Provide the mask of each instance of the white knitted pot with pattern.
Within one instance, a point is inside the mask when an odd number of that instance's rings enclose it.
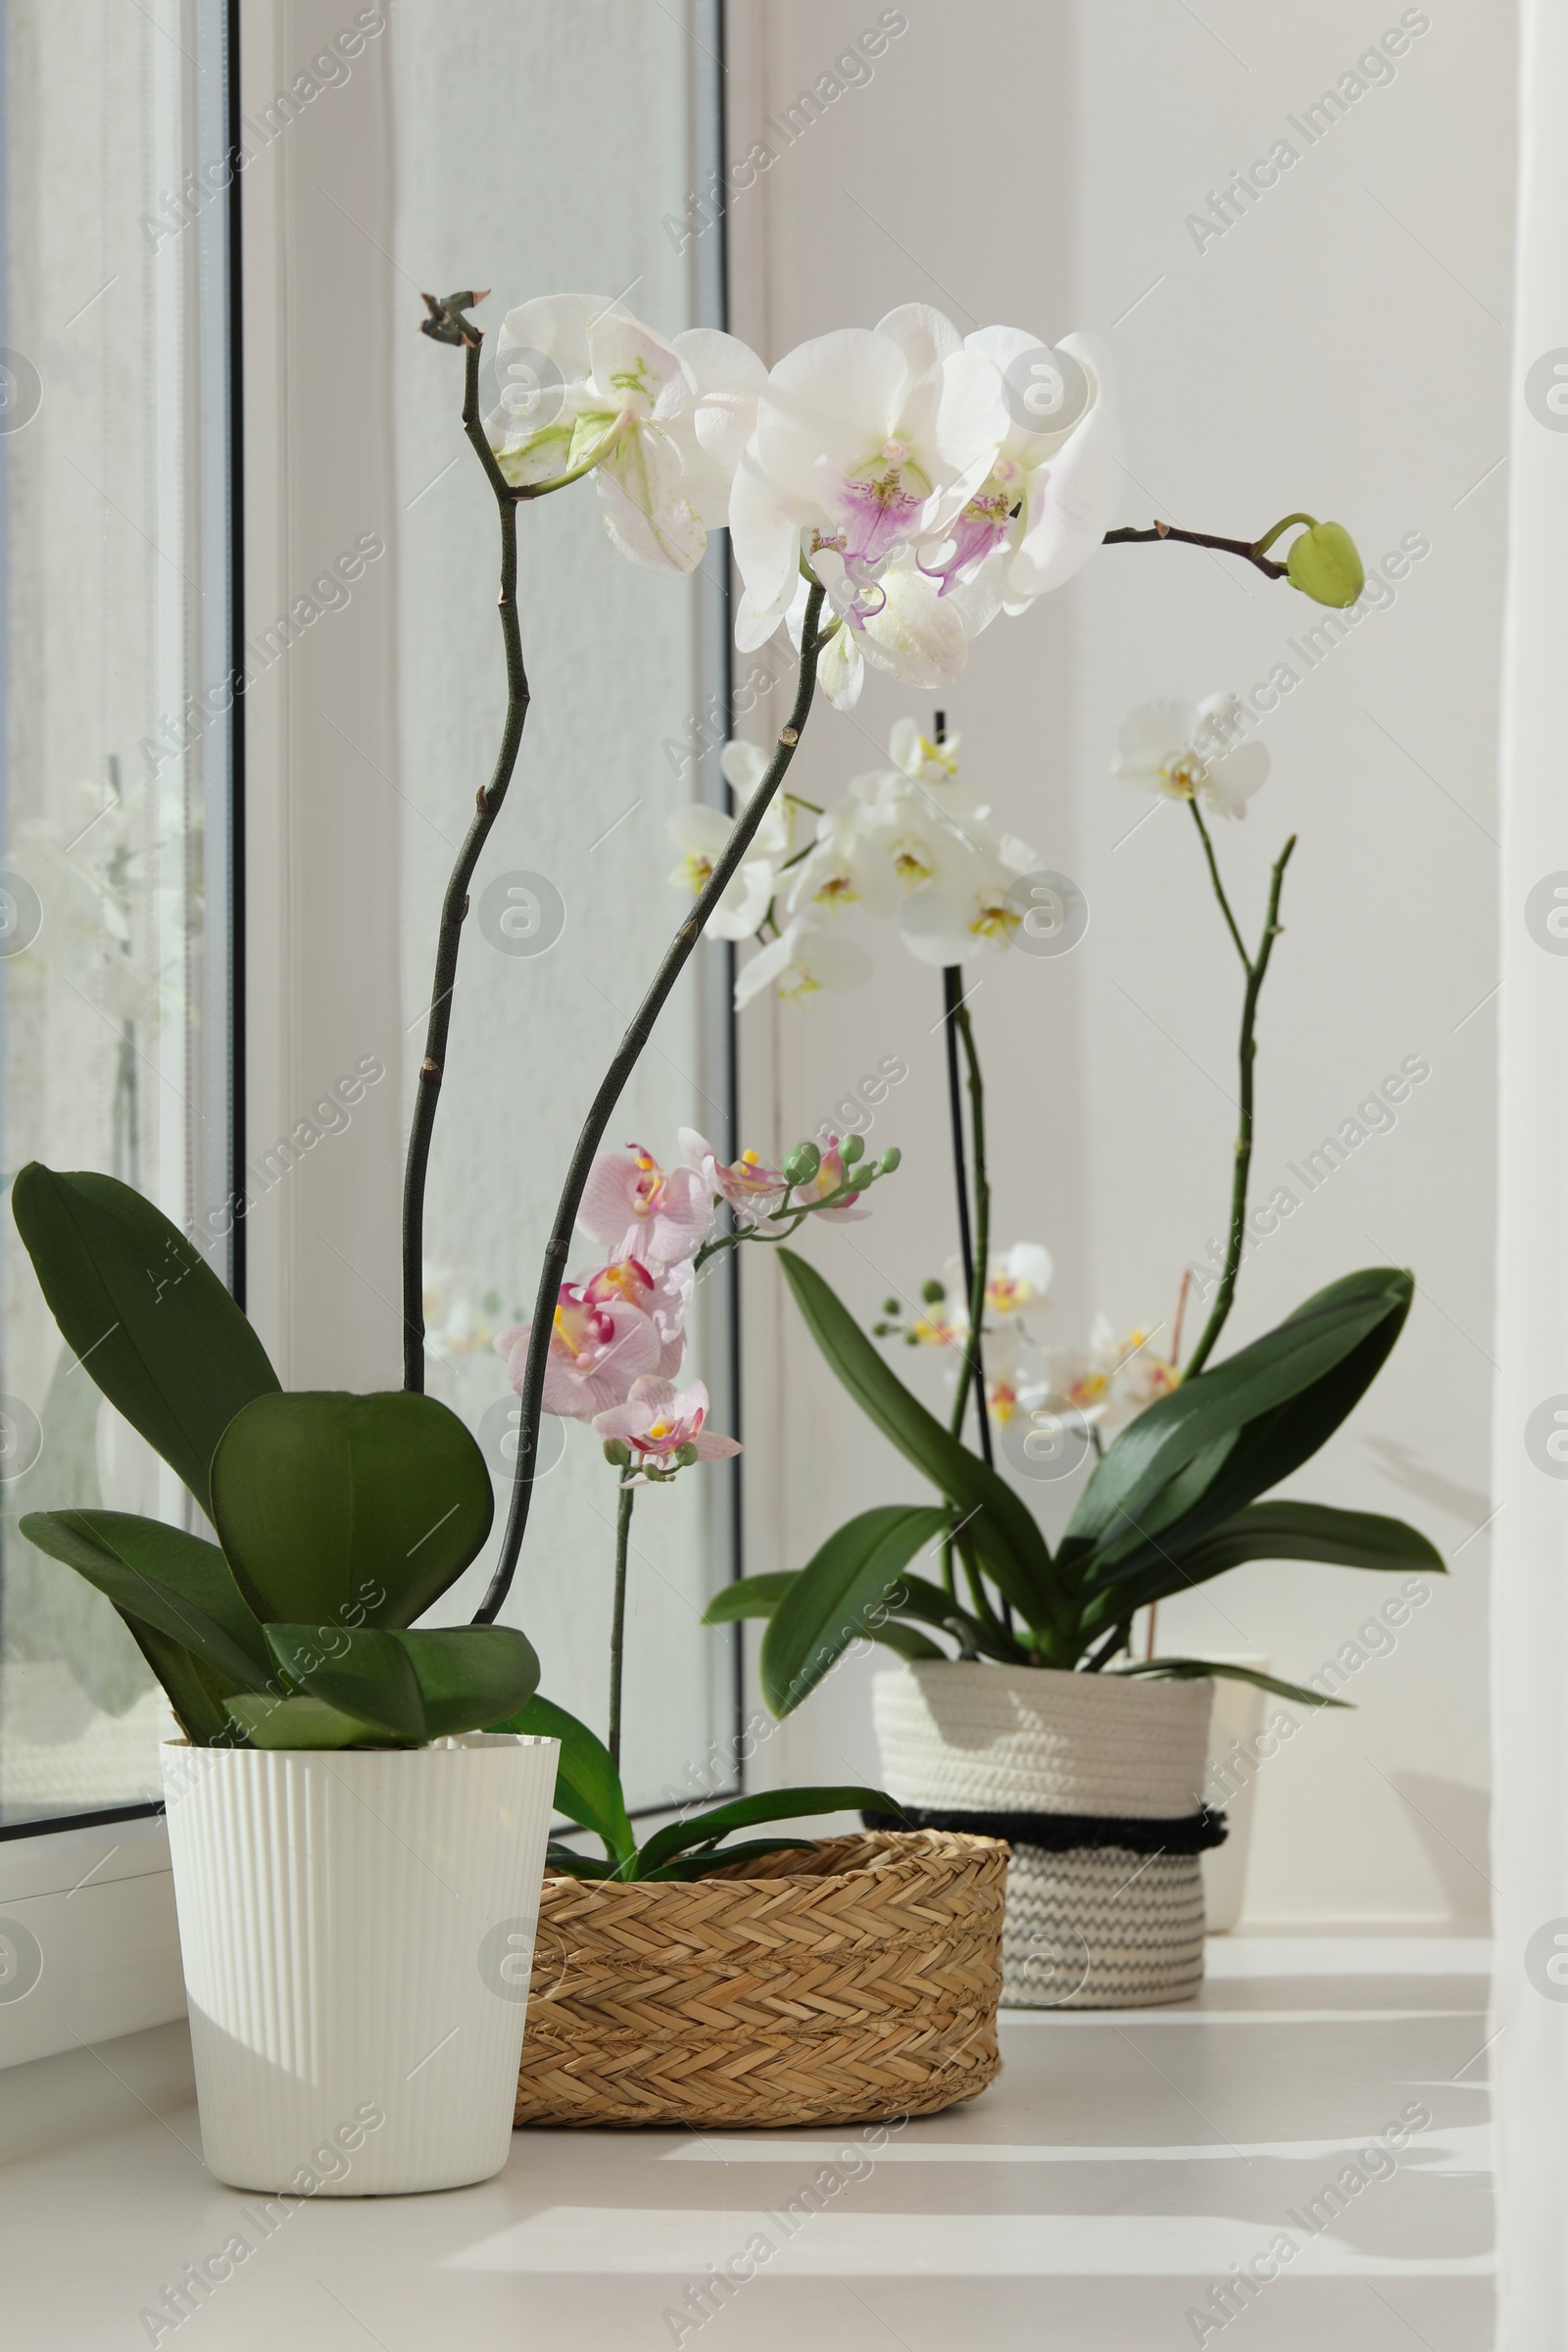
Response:
[[[903,1804],[940,1812],[1068,1816],[1126,1823],[1188,1821],[1202,1806],[1212,1685],[1207,1679],[1154,1680],[984,1664],[920,1662],[875,1677],[874,1709],[886,1788]],[[1162,2004],[1189,1998],[1202,1978],[1204,1918],[1200,1854],[1122,1845],[1097,1834],[1094,1841],[1057,1850],[1013,1838],[1004,1945],[1004,2003],[1016,2006],[1091,2008]]]

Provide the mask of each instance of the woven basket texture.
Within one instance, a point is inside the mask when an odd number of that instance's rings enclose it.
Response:
[[[996,2033],[1007,1846],[999,1840],[946,1832],[863,1833],[823,1841],[813,1851],[778,1853],[698,1881],[616,1885],[554,1876],[545,1878],[514,2119],[516,2125],[748,2127],[846,2123],[935,2112],[977,2095],[1001,2069]]]

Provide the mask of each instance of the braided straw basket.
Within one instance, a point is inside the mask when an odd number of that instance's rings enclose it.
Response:
[[[550,1875],[545,1879],[514,2119],[515,2125],[746,2127],[843,2123],[939,2111],[979,2093],[1001,2069],[996,2034],[1007,1845],[998,1840],[941,1831],[858,1834],[822,1841],[813,1851],[777,1853],[697,1881],[610,1884]]]

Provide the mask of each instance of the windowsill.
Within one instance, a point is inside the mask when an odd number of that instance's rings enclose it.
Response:
[[[1492,2284],[1484,1946],[1472,1938],[1241,1936],[1210,1940],[1208,1981],[1196,2004],[1128,2013],[1004,2013],[1004,2077],[975,2104],[910,2124],[874,2150],[863,2128],[757,2133],[519,2132],[502,2176],[471,2190],[395,2199],[302,2202],[265,2237],[244,2211],[259,2201],[217,2185],[202,2164],[195,2105],[179,2098],[181,2026],[11,2074],[28,2100],[112,2065],[121,2104],[89,2134],[17,2164],[6,2174],[4,2209],[28,2263],[8,2266],[8,2319],[17,2341],[98,2345],[153,2333],[143,2319],[186,2268],[247,2230],[255,2250],[199,2309],[208,2352],[341,2352],[351,2336],[398,2352],[461,2343],[470,2352],[512,2352],[519,2339],[611,2345],[672,2342],[688,2290],[761,2233],[777,2250],[722,2310],[723,2343],[760,2352],[809,2336],[815,2352],[860,2352],[880,2342],[917,2352],[982,2339],[992,2352],[1039,2346],[1045,2281],[1055,2332],[1086,2352],[1194,2337],[1187,2312],[1284,2230],[1298,2244],[1291,2266],[1259,2294],[1344,2352],[1377,2352],[1411,2330],[1438,2352],[1488,2341]],[[1381,2161],[1320,2234],[1292,2221],[1413,2100],[1431,2111],[1386,2179]],[[839,2183],[792,2230],[779,2218],[830,2166]]]

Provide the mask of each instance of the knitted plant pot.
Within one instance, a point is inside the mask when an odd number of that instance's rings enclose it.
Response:
[[[1005,1838],[1011,1846],[1003,1953],[1004,2006],[1108,2008],[1173,2003],[1193,1996],[1202,1977],[1204,1915],[1200,1854],[1224,1839],[1224,1821],[1202,1803],[1212,1685],[1207,1679],[1156,1680],[933,1660],[877,1676],[873,1701],[886,1786],[914,1825]]]

